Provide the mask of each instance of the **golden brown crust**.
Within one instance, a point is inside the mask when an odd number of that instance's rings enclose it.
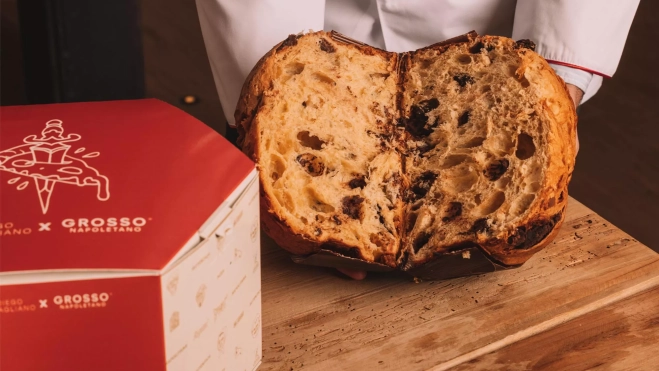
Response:
[[[567,188],[574,167],[576,128],[576,113],[565,84],[554,72],[544,59],[523,45],[517,49],[518,57],[523,61],[520,71],[530,70],[528,80],[543,81],[548,91],[542,103],[542,114],[547,117],[548,127],[546,153],[548,158],[543,184],[528,212],[526,217],[516,222],[515,227],[493,236],[468,238],[452,247],[446,245],[446,254],[454,254],[466,245],[476,246],[490,257],[493,262],[506,266],[519,266],[549,243],[556,235],[564,219],[564,212],[567,202]],[[245,153],[260,166],[259,144],[261,140],[259,129],[259,116],[268,109],[266,103],[277,95],[270,90],[275,63],[275,55],[286,53],[288,48],[294,47],[301,35],[291,35],[288,39],[272,48],[255,66],[243,87],[235,115],[236,123],[240,134],[239,143]],[[323,250],[331,250],[349,257],[362,259],[358,249],[328,236],[322,238],[306,235],[291,227],[280,215],[272,202],[271,188],[266,174],[261,171],[261,220],[264,231],[278,244],[293,254],[308,255]],[[413,264],[405,260],[397,263],[396,256],[386,255],[379,261],[394,268],[399,263],[402,270],[414,270],[439,258],[434,256]],[[489,36],[478,37],[474,32],[464,36],[430,46],[424,49],[445,50],[456,44],[471,42],[477,39],[487,41]],[[351,47],[357,48],[363,53],[389,55],[391,54],[359,43],[350,43]],[[401,82],[406,77],[405,69],[413,52],[397,55],[401,68]],[[402,206],[396,229],[404,231]],[[401,94],[397,94],[397,107],[400,107]],[[408,184],[409,180],[403,175],[402,183]]]

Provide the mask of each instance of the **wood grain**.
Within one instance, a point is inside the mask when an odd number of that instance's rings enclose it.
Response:
[[[264,362],[261,370],[322,370],[345,369],[411,370],[442,369],[477,357],[548,329],[659,284],[659,256],[576,201],[570,198],[566,221],[555,241],[519,269],[454,280],[416,283],[404,274],[371,274],[365,281],[357,282],[345,280],[330,270],[294,265],[285,253],[266,238],[263,242],[263,288]],[[496,348],[486,348],[494,343]]]
[[[655,288],[583,316],[552,329],[455,367],[452,371],[483,370],[501,371],[530,370],[585,370],[589,369],[606,370],[657,370],[659,366],[659,354],[657,347],[659,343],[659,288]]]

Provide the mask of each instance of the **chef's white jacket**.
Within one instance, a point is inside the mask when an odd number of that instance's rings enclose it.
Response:
[[[520,39],[530,39],[536,43],[536,51],[550,62],[559,75],[568,83],[575,85],[585,92],[583,102],[593,96],[601,86],[603,78],[612,76],[617,68],[629,29],[640,0],[196,0],[200,24],[221,104],[230,125],[234,125],[233,115],[243,83],[256,62],[271,48],[289,35],[312,30],[334,30],[373,46],[395,52],[411,51],[474,30],[480,34],[500,35]]]

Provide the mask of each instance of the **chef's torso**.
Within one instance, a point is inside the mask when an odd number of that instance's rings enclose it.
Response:
[[[512,37],[516,0],[325,0],[324,30],[334,30],[371,45],[394,52],[401,52],[413,50],[474,30],[479,33]]]
[[[584,102],[599,89],[603,76],[611,76],[616,70],[639,0],[306,0],[196,0],[200,23],[222,107],[230,123],[244,80],[258,60],[271,48],[289,35],[312,30],[335,30],[347,36],[380,48],[395,52],[411,51],[473,30],[481,34],[505,36],[517,39],[532,39],[536,44],[538,53],[547,59],[561,78],[585,91]]]

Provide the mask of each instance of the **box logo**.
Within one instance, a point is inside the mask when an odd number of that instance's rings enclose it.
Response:
[[[52,299],[52,303],[61,309],[80,309],[101,308],[106,307],[108,302],[110,299],[110,295],[104,291],[99,293],[68,294],[64,295],[55,295]],[[47,308],[48,304],[47,300],[40,300],[40,308]]]
[[[0,151],[0,169],[18,176],[9,179],[8,184],[17,184],[16,188],[20,191],[27,188],[31,179],[35,184],[43,215],[47,213],[54,186],[58,183],[74,185],[81,187],[92,186],[97,188],[97,200],[106,201],[110,198],[108,178],[102,175],[94,168],[88,165],[85,159],[99,157],[100,152],[92,152],[81,154],[87,150],[83,147],[79,147],[70,155],[71,145],[66,143],[79,141],[82,137],[77,134],[69,134],[65,136],[61,120],[54,119],[47,122],[39,138],[35,135],[29,135],[23,139],[24,144]]]

